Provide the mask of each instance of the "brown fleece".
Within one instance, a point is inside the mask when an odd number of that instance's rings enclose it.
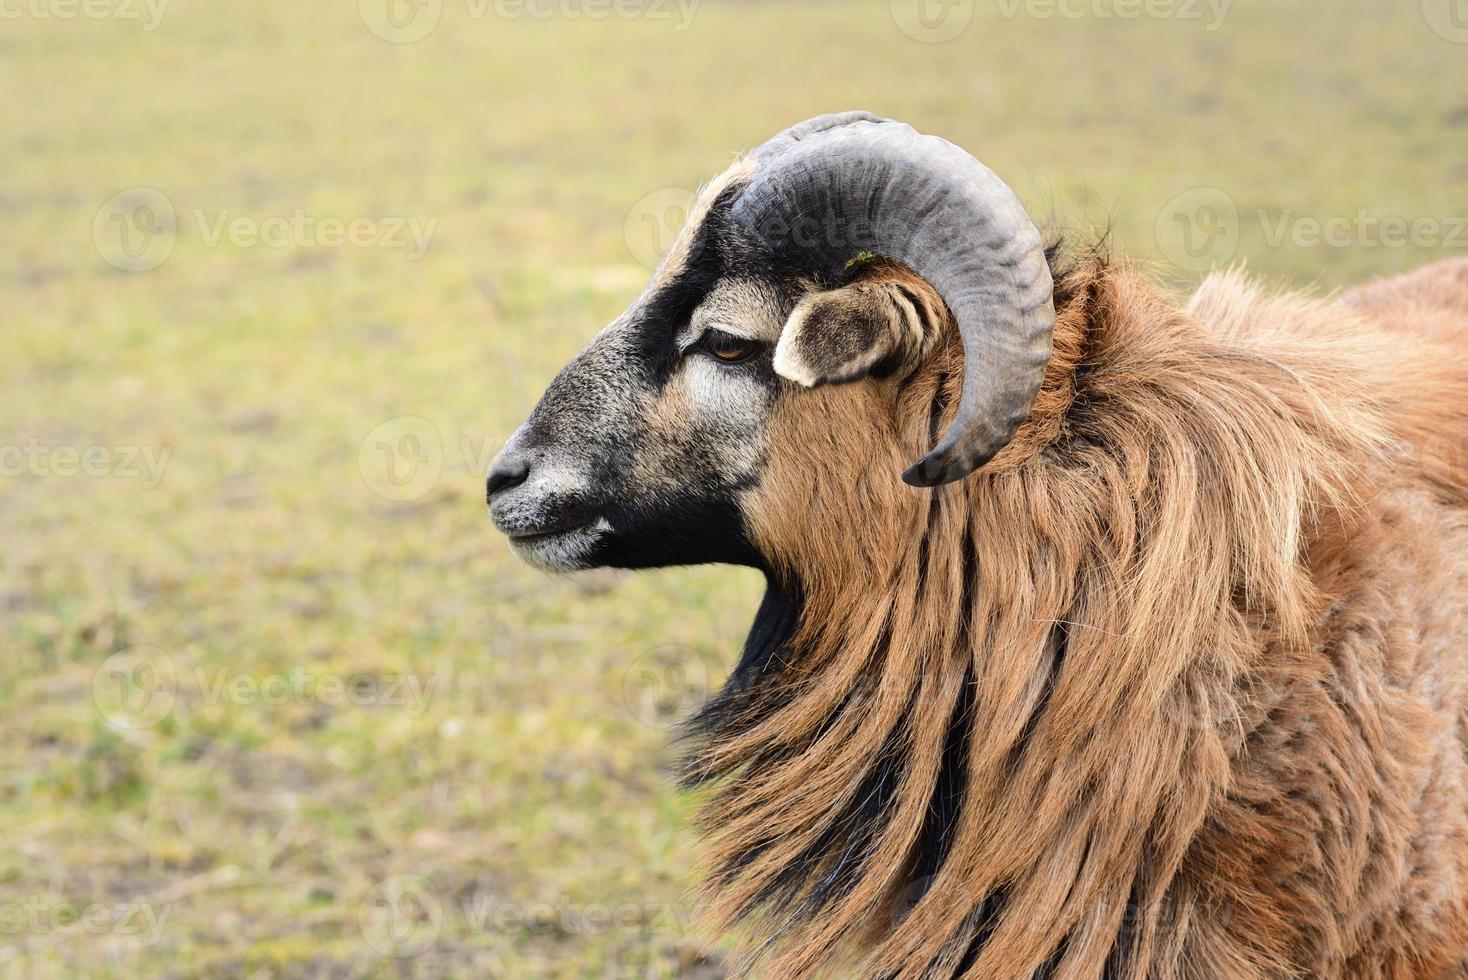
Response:
[[[696,746],[695,766],[721,774],[703,816],[710,842],[708,891],[714,928],[739,928],[758,975],[1027,978],[1046,967],[1057,978],[1123,978],[1450,977],[1468,956],[1468,267],[1444,266],[1330,301],[1265,294],[1238,275],[1212,278],[1183,309],[1122,266],[1087,258],[1057,281],[1056,352],[1030,420],[1007,449],[968,480],[929,492],[910,489],[897,478],[950,419],[962,381],[962,347],[925,283],[935,351],[909,372],[783,393],[772,411],[767,472],[744,506],[761,548],[805,602],[797,631],[739,716]],[[935,875],[918,869],[951,733],[961,733],[962,791]],[[792,882],[786,872],[803,858],[812,871]]]

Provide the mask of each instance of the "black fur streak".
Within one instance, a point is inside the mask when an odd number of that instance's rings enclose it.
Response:
[[[637,544],[622,545],[617,563],[636,568],[660,564],[717,561],[749,565],[766,571],[767,588],[739,660],[726,685],[683,727],[682,735],[691,750],[680,781],[689,789],[735,774],[713,768],[701,755],[701,747],[743,732],[791,700],[793,686],[782,682],[788,645],[800,621],[803,599],[798,584],[781,586],[747,538],[732,489],[727,495],[659,503],[657,514],[619,513],[612,518]],[[847,811],[831,814],[821,836],[752,901],[749,913],[765,907],[792,924],[813,916],[856,884],[902,779],[902,757],[894,735],[872,763]],[[967,752],[974,736],[975,701],[973,668],[970,664],[948,725],[940,769],[925,822],[911,858],[914,903],[949,857],[968,782]],[[686,267],[649,309],[650,315],[667,324],[682,323],[707,288],[709,277],[745,263],[762,251],[740,249],[737,231],[727,225],[728,210],[743,188],[737,185],[723,192]],[[961,950],[954,975],[972,967],[1001,917],[1007,895],[1001,889],[976,901],[963,926],[950,940],[949,951]],[[972,540],[967,542],[961,610],[972,610],[979,572]],[[1053,633],[1051,674],[1036,714],[1043,712],[1056,673],[1064,662],[1068,635],[1063,624]],[[763,841],[717,874],[726,880],[734,879],[774,841]],[[747,763],[754,771],[803,751],[802,746],[779,746]],[[1055,972],[1066,948],[1062,943],[1029,980],[1045,980]],[[941,384],[931,407],[930,424],[936,441],[945,407]],[[1123,966],[1117,949],[1105,973],[1108,978]],[[930,503],[930,526],[943,502],[937,492]],[[832,723],[849,705],[845,702],[833,712]],[[1057,245],[1047,250],[1056,268]],[[974,626],[965,620],[960,629],[966,635]]]

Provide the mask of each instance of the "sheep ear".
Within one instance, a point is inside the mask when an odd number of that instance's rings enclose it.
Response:
[[[885,283],[858,283],[839,289],[815,293],[804,298],[789,317],[776,347],[773,364],[776,373],[805,387],[858,380],[872,373],[891,373],[924,349],[926,332],[912,303],[894,287]]]

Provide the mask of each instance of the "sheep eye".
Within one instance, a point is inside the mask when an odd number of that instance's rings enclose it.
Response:
[[[709,330],[701,343],[701,348],[719,360],[728,363],[736,363],[748,359],[758,350],[760,345],[754,341],[717,330]]]

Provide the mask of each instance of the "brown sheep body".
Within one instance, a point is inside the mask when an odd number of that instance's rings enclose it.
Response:
[[[1031,420],[1002,455],[973,478],[923,499],[880,477],[922,447],[926,426],[909,440],[892,431],[892,394],[852,385],[812,390],[825,404],[776,414],[774,442],[796,457],[772,460],[751,509],[761,543],[802,591],[803,618],[761,683],[725,691],[703,716],[693,772],[724,776],[706,810],[713,849],[708,890],[720,929],[748,917],[768,976],[802,976],[842,956],[866,955],[865,970],[880,976],[1069,977],[1450,977],[1468,961],[1468,369],[1468,262],[1458,261],[1327,301],[1266,294],[1235,274],[1209,279],[1183,310],[1125,269],[1091,261],[1060,277],[1056,353]],[[895,397],[919,420],[936,385],[955,382],[939,357]],[[845,418],[850,435],[814,467],[797,455],[823,444],[811,418]]]
[[[889,978],[1195,980],[1462,977],[1468,960],[1468,262],[1459,259],[1327,299],[1267,293],[1237,273],[1214,276],[1181,305],[1123,263],[1050,249],[998,177],[950,143],[857,111],[812,119],[778,135],[710,184],[648,290],[559,374],[488,474],[490,514],[522,557],[548,570],[732,562],[763,570],[769,587],[736,670],[688,727],[687,781],[705,794],[706,896],[712,928],[737,932],[749,971],[780,978],[847,973]]]

